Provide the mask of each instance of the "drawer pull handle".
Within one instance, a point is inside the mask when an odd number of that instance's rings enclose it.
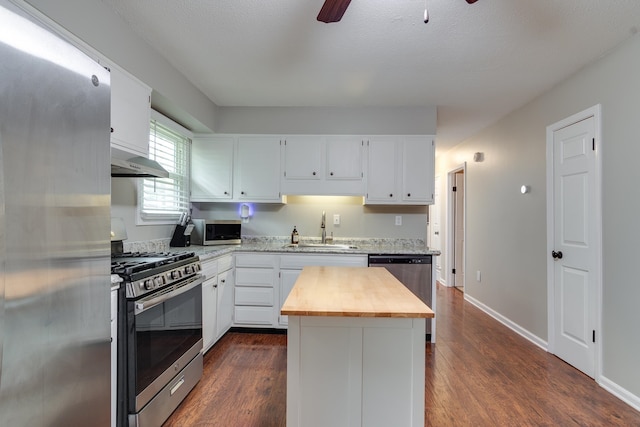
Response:
[[[170,395],[172,395],[185,383],[185,379],[184,376],[171,388],[170,393]]]

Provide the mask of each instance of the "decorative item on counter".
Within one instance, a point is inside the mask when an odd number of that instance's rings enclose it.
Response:
[[[180,216],[179,220],[175,227],[170,243],[170,247],[189,247],[191,243],[191,234],[194,228],[194,224],[191,223],[191,216],[187,212],[183,212]]]
[[[292,232],[291,235],[291,243],[294,244],[298,244],[299,242],[299,234],[297,230],[295,224]]]

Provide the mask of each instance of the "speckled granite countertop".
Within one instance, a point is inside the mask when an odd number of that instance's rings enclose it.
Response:
[[[288,245],[288,237],[260,237],[258,238],[243,238],[243,243],[239,245],[203,246],[192,246],[185,248],[167,248],[172,252],[192,251],[203,260],[235,252],[257,252],[327,254],[358,254],[362,255],[377,254],[428,255],[440,256],[440,251],[434,250],[427,247],[423,240],[403,239],[334,239],[333,244],[351,246],[350,248],[330,247],[305,247],[304,244],[319,244],[320,240],[302,240],[297,248]]]

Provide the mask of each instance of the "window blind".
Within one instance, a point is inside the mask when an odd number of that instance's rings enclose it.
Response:
[[[169,178],[145,178],[140,181],[140,217],[144,220],[173,220],[178,219],[179,215],[189,209],[189,177],[190,139],[152,118],[150,125],[149,158],[156,161],[169,172]]]

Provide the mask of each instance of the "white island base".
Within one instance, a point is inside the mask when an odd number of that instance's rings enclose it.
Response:
[[[392,426],[424,426],[425,347],[425,318],[359,317],[334,317],[289,315],[287,358],[287,427]]]

